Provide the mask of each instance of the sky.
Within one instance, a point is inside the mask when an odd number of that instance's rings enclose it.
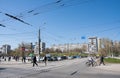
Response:
[[[54,44],[58,44],[77,43],[87,43],[89,37],[93,37],[95,36],[99,38],[108,38],[115,41],[120,41],[120,0],[0,0],[0,24],[1,24],[6,27],[4,27],[0,26],[0,47],[5,44],[9,44],[13,49],[18,47],[18,44],[21,44],[22,42],[29,43],[33,43],[38,42],[38,33],[39,27],[41,32],[40,37],[41,35],[41,41],[46,43],[46,46],[49,47]],[[15,17],[21,19],[19,20],[14,19],[7,15],[11,15]]]

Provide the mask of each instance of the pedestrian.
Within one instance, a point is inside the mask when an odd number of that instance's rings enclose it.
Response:
[[[0,63],[1,61],[1,55],[0,57]]]
[[[45,56],[44,58],[45,66],[47,66],[47,57]]]
[[[104,61],[104,57],[103,54],[100,58],[100,62],[99,65],[103,64],[104,65],[105,65]]]
[[[11,60],[11,56],[9,56],[8,59],[9,62]]]
[[[33,68],[35,65],[36,63],[36,66],[38,66],[36,56],[34,54],[33,59]]]
[[[22,62],[26,63],[26,57],[24,55],[22,58]],[[18,59],[18,58],[17,57],[17,59]]]

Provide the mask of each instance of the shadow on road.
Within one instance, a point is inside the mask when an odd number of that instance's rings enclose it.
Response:
[[[74,72],[69,75],[73,75],[77,73],[77,71]]]
[[[0,68],[0,70],[5,70],[7,68]]]

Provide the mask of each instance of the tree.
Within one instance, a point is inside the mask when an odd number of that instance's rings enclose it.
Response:
[[[16,56],[16,55],[19,56],[25,56],[23,55],[28,56],[31,52],[31,45],[32,44],[23,42],[19,44],[18,43],[18,48],[14,49],[11,53],[11,55]],[[25,49],[25,51],[22,51],[22,47],[26,48]]]
[[[87,46],[85,45],[83,45],[81,49],[82,49],[82,52],[86,52],[87,50]]]
[[[100,50],[100,54],[107,55],[109,55],[110,57],[111,53],[111,50],[112,44],[110,39],[106,38],[102,38],[101,40],[101,44],[102,48]]]
[[[45,51],[45,53],[50,53],[51,50],[48,48],[46,48]]]
[[[115,41],[113,47],[113,55],[115,56],[119,56],[120,54],[120,42]]]
[[[116,41],[113,41],[107,38],[102,38],[101,41],[101,49],[99,51],[100,54],[111,56],[119,56],[120,54],[120,42]]]
[[[60,49],[56,49],[55,52],[59,53],[63,53],[62,52]]]

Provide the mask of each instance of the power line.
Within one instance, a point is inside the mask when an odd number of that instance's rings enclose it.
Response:
[[[5,15],[6,15],[12,18],[24,23],[28,25],[30,24],[28,23],[27,23],[20,19],[21,18],[23,18],[33,16],[38,15],[42,13],[48,12],[53,10],[57,10],[57,9],[66,7],[71,6],[82,4],[87,3],[93,0],[59,0],[57,1],[46,4],[43,5],[30,10],[24,11],[24,12],[19,14],[15,16],[5,13]],[[2,13],[1,11],[0,13]]]
[[[4,14],[9,17],[19,21],[25,24],[32,26],[32,25],[26,22],[15,16],[11,15],[7,13]]]
[[[7,27],[5,25],[1,24],[0,25],[2,27]]]
[[[24,14],[20,13],[23,15],[27,15],[32,16],[36,15],[47,12],[54,10],[55,10],[66,7],[73,6],[81,4],[87,3],[93,0],[57,0],[59,1],[49,3],[41,6],[28,11],[27,10]]]
[[[23,35],[27,34],[34,33],[34,31],[32,32],[26,32],[18,33],[6,34],[0,34],[1,35],[20,35],[23,34],[21,35],[25,34]]]
[[[88,34],[92,34],[90,33],[97,34],[109,31],[114,30],[120,28],[120,26],[116,27],[114,27],[107,29],[105,29],[100,31],[87,33]]]

